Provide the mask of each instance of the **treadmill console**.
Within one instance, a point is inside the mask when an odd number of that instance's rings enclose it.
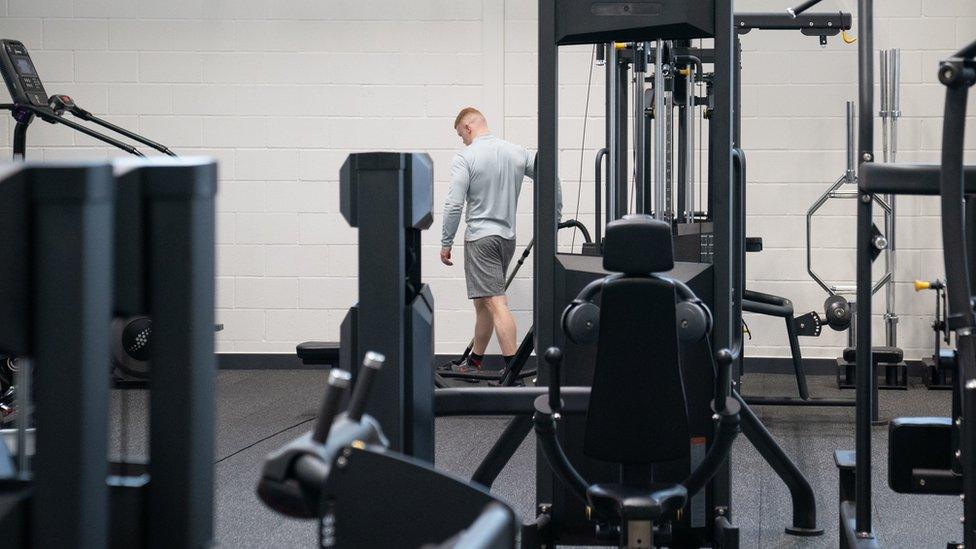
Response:
[[[15,40],[3,39],[0,43],[0,70],[14,104],[28,104],[42,108],[48,108],[48,98],[30,57],[23,43]]]

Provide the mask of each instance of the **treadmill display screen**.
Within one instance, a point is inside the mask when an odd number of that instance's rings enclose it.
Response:
[[[22,75],[32,76],[36,76],[36,73],[29,59],[22,57],[14,57],[13,60],[15,62],[18,73]]]

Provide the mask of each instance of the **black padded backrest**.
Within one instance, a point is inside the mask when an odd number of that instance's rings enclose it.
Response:
[[[646,464],[667,461],[689,456],[690,438],[686,400],[680,366],[679,347],[675,316],[676,291],[670,280],[645,275],[621,278],[607,282],[603,287],[601,300],[598,350],[586,423],[584,454],[593,458],[616,463]]]
[[[607,224],[604,246],[603,268],[608,271],[632,274],[643,274],[668,271],[674,268],[672,234],[670,224],[642,214],[632,214]]]

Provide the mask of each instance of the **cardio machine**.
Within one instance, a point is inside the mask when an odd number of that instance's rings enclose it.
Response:
[[[90,122],[171,157],[177,157],[168,147],[100,118],[76,103],[72,97],[64,94],[48,95],[25,44],[17,40],[3,39],[0,43],[0,75],[4,80],[12,100],[10,104],[0,104],[0,109],[9,110],[16,123],[14,131],[13,160],[26,160],[27,129],[36,118],[51,124],[60,124],[138,157],[145,156],[139,149],[129,144],[68,119],[65,115],[70,114],[82,121]],[[118,387],[144,388],[149,377],[152,334],[152,321],[147,315],[113,317],[111,328],[111,362],[113,370],[113,380]],[[13,382],[19,361],[13,356],[0,356],[0,425],[13,416],[15,411]],[[116,231],[135,231],[135,226],[126,222],[122,215],[116,223]],[[130,260],[125,254],[120,254],[119,260]],[[217,324],[214,329],[219,332],[223,327]]]

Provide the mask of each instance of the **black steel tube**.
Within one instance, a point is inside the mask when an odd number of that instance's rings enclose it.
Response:
[[[538,412],[533,416],[533,421],[538,443],[551,469],[579,500],[585,504],[587,503],[586,493],[589,485],[571,463],[559,443],[556,428],[556,421],[552,415]]]
[[[377,353],[371,351],[367,351],[358,372],[356,383],[347,410],[347,418],[352,421],[356,422],[360,421],[366,406],[369,391],[373,383],[376,373],[382,366],[385,361],[385,357]]]
[[[642,181],[635,182],[635,187],[641,189],[639,196],[635,197],[639,208],[642,213],[651,213],[653,210],[652,200],[654,195],[653,188],[651,164],[652,166],[652,147],[648,145],[653,141],[653,121],[646,110],[639,115],[643,118],[643,151],[638,151],[643,157],[644,168],[642,172]],[[671,116],[670,111],[666,115]]]
[[[815,495],[807,479],[774,440],[769,432],[740,395],[734,389],[731,396],[740,404],[741,427],[743,433],[764,459],[774,470],[790,491],[793,509],[792,522],[792,529],[810,532],[818,530]]]
[[[971,329],[974,325],[969,270],[965,233],[963,229],[966,225],[962,164],[965,129],[966,105],[968,86],[964,83],[947,86],[943,121],[942,154],[942,163],[940,180],[941,192],[942,233],[946,278],[946,292],[948,300],[947,323],[950,330]]]
[[[875,406],[874,377],[871,339],[872,335],[871,314],[872,273],[871,264],[871,233],[873,202],[870,195],[859,193],[857,212],[857,254],[856,351],[855,369],[856,379],[856,395],[855,442],[856,456],[855,477],[856,531],[862,535],[871,535],[872,531],[871,438],[871,423]]]
[[[543,349],[554,344],[557,331],[558,319],[554,309],[554,288],[557,220],[555,214],[557,176],[558,170],[557,152],[558,136],[558,56],[556,41],[556,0],[539,0],[538,62],[538,152],[534,190],[534,235],[536,243],[536,253],[534,258],[533,321],[536,331],[536,348]]]
[[[591,243],[592,241],[591,235],[583,223],[575,219],[569,219],[559,223],[557,227],[559,229],[574,228],[579,230],[583,236],[584,242]]]
[[[748,32],[754,29],[759,30],[796,30],[809,32],[819,30],[825,35],[833,35],[842,30],[847,30],[851,29],[852,17],[850,13],[840,12],[810,13],[793,18],[789,14],[761,12],[744,12],[735,14],[736,28],[739,32]]]
[[[751,396],[747,395],[742,397],[750,406],[794,406],[801,407],[805,406],[820,407],[854,407],[856,403],[854,399],[829,399],[807,398],[774,397],[756,396]]]
[[[54,115],[49,112],[39,108],[27,105],[20,105],[19,107],[30,111],[48,123],[57,124],[62,124],[103,142],[125,151],[136,156],[145,156],[140,151],[129,145],[109,136],[100,133],[87,127],[66,119]]]
[[[614,220],[613,209],[614,205],[613,194],[615,187],[616,161],[615,156],[617,152],[615,144],[616,136],[616,91],[615,93],[617,62],[617,51],[613,42],[607,44],[607,60],[605,64],[605,148],[607,152],[607,157],[605,169],[604,210],[606,224]]]
[[[499,385],[505,387],[509,387],[514,386],[534,348],[534,337],[535,329],[531,325],[521,342],[511,363],[504,368],[500,376]]]
[[[740,424],[739,405],[734,401],[724,404],[725,410],[720,416],[719,425],[717,434],[704,458],[687,479],[682,483],[686,488],[689,499],[695,496],[715,474],[727,458],[732,448],[735,439],[741,431]],[[717,406],[713,401],[713,407]]]
[[[169,156],[178,156],[167,148],[167,147],[126,129],[107,121],[93,115],[88,111],[76,107],[69,111],[73,114],[83,120],[92,122],[152,148]]]
[[[549,407],[553,413],[559,413],[562,407],[561,396],[561,361],[562,357],[561,352],[558,348],[550,347],[545,353],[545,359],[549,367],[548,377],[549,381],[548,389]]]
[[[795,17],[803,13],[822,1],[823,0],[807,0],[795,7],[787,9],[787,13],[793,17]]]
[[[971,547],[976,546],[976,488],[976,443],[974,433],[974,422],[976,422],[976,387],[973,386],[976,369],[973,358],[976,351],[976,337],[972,334],[958,337],[958,352],[960,356],[964,355],[968,357],[965,362],[961,362],[957,373],[966,380],[965,384],[959,383],[964,386],[963,405],[964,412],[961,441],[963,480],[964,510],[964,543]]]
[[[17,122],[14,130],[13,151],[13,156],[14,160],[24,160],[26,157],[26,144],[27,132],[30,122],[33,117],[32,115],[28,117],[26,122],[22,121]]]
[[[855,472],[856,530],[863,537],[872,535],[871,420],[876,417],[875,384],[872,355],[871,299],[872,295],[872,278],[870,254],[873,201],[870,195],[859,194],[857,216],[857,266],[856,371],[856,463]],[[873,161],[874,131],[873,123],[874,109],[873,62],[874,58],[873,41],[873,0],[858,0],[858,17],[860,33],[858,41],[858,93],[859,97],[858,128],[858,165]]]
[[[532,431],[533,425],[532,417],[527,415],[519,415],[511,419],[500,436],[483,459],[472,476],[471,480],[490,488],[497,477],[511,459],[526,437]]]
[[[678,116],[677,147],[678,151],[677,164],[677,218],[679,222],[693,222],[693,214],[687,211],[685,207],[687,200],[687,194],[688,178],[686,166],[688,159],[687,157],[688,153],[687,116],[686,109],[690,108],[694,109],[694,106],[687,106],[683,104],[678,106]]]
[[[351,378],[349,373],[340,369],[331,369],[326,384],[326,390],[312,436],[312,440],[323,445],[327,439],[333,423],[337,415],[342,398],[342,393],[348,388]]]
[[[618,64],[616,74],[617,78],[616,89],[617,93],[615,106],[616,128],[615,144],[617,149],[616,160],[615,193],[615,219],[608,218],[608,222],[618,219],[628,212],[628,191],[630,176],[628,171],[629,139],[629,127],[628,123],[629,117],[628,103],[629,91],[629,63],[618,53]]]
[[[740,149],[742,148],[741,137],[741,41],[738,34],[735,34],[734,40],[733,73],[733,87],[735,96],[732,135],[732,139],[733,147]]]
[[[732,350],[735,355],[739,356],[742,343],[742,299],[745,291],[746,217],[745,201],[746,195],[747,173],[746,157],[744,151],[736,146],[732,148],[733,169],[733,176],[731,180],[732,214],[731,256],[732,260],[731,267],[731,291],[733,334],[732,340],[726,347]],[[732,136],[735,143],[738,124],[734,121]],[[734,108],[738,113],[738,105]]]
[[[973,222],[966,219],[963,169],[965,125],[968,89],[974,79],[971,69],[966,69],[963,63],[944,62],[940,68],[940,79],[946,86],[946,96],[944,109],[940,181],[943,242],[948,310],[945,315],[948,328],[957,334],[957,369],[954,375],[955,398],[960,402],[963,413],[961,429],[957,428],[952,439],[959,451],[954,460],[953,468],[962,470],[964,503],[964,544],[976,547],[976,458],[976,446],[971,422],[976,420],[976,336],[973,332],[975,323],[970,282],[968,249],[966,240],[968,224]],[[968,48],[971,52],[961,51],[959,57],[976,55],[976,42]]]
[[[601,212],[602,204],[601,200],[602,196],[601,191],[601,171],[603,159],[607,158],[609,154],[609,150],[606,146],[597,151],[595,162],[595,223],[594,227],[595,241],[598,245],[602,240],[602,221]]]
[[[694,64],[696,73],[699,77],[704,74],[703,65],[702,60],[698,56],[692,55],[676,55],[675,58],[676,62],[681,63],[690,63]]]
[[[787,307],[788,306],[779,305],[752,300],[747,298],[743,300],[743,311],[771,316],[784,317],[791,315],[793,310],[791,306]]]
[[[961,49],[953,55],[953,57],[967,59],[971,59],[976,57],[976,41],[973,42]]]
[[[732,385],[732,364],[738,357],[734,356],[728,349],[722,349],[714,353],[712,359],[715,372],[715,385],[713,393],[713,408],[715,412],[723,412],[726,410],[727,398],[731,395]],[[710,338],[706,335],[703,342],[707,352],[711,352],[711,345]],[[716,409],[714,406],[721,406]]]

